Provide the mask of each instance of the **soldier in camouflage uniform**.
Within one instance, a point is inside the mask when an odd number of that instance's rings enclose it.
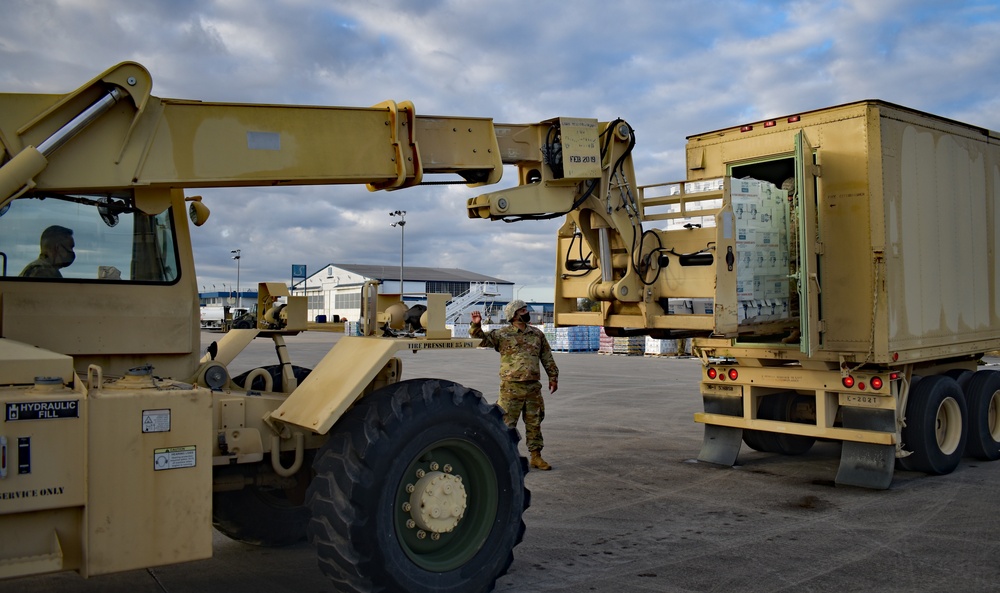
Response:
[[[540,380],[540,366],[544,367],[548,377],[550,393],[554,393],[558,387],[558,370],[549,345],[543,333],[536,328],[529,325],[530,317],[525,301],[514,300],[505,307],[504,314],[510,325],[485,333],[481,327],[482,318],[479,311],[472,312],[472,322],[469,332],[471,337],[481,339],[480,346],[493,348],[501,354],[500,376],[501,382],[497,404],[505,411],[504,420],[508,427],[515,428],[519,417],[523,414],[531,467],[542,470],[550,470],[551,466],[541,457],[543,442],[540,425],[544,417],[544,404]]]

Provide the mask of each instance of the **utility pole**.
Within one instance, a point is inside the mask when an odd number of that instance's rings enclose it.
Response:
[[[400,300],[403,300],[404,264],[404,237],[405,217],[406,211],[397,210],[390,213],[390,217],[399,217],[399,221],[391,223],[391,227],[399,226],[401,233],[400,262],[400,267],[399,276],[400,274],[399,286]]]
[[[231,254],[234,254],[232,258],[237,261],[237,282],[236,286],[237,294],[237,308],[242,308],[241,302],[240,283],[240,269],[241,249],[231,250]]]

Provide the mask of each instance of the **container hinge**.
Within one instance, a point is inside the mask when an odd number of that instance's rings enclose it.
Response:
[[[814,247],[816,256],[817,255],[824,255],[825,253],[825,244],[822,242],[817,241]]]
[[[818,323],[818,332],[821,333],[825,333],[827,325],[825,321],[823,320],[819,320]]]

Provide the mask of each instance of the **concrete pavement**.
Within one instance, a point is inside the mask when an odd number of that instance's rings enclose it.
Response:
[[[701,365],[693,359],[606,356],[593,353],[556,353],[561,372],[560,391],[546,399],[545,456],[555,470],[527,475],[533,505],[526,513],[527,532],[510,571],[496,583],[498,592],[696,592],[994,591],[1000,588],[1000,523],[995,510],[1000,502],[1000,464],[965,460],[952,475],[936,477],[899,471],[888,492],[834,487],[840,445],[822,442],[802,457],[785,457],[743,450],[736,468],[722,468],[696,462],[703,431],[691,418],[701,408],[697,385]],[[263,549],[236,543],[216,535],[213,559],[84,580],[74,573],[41,576],[0,583],[0,592],[120,591],[127,592],[335,591],[319,571],[309,544],[279,549]],[[491,350],[464,351],[403,353],[403,378],[438,377],[458,381],[496,399],[498,356]],[[296,364],[313,365],[340,335],[320,332],[288,338],[288,350]],[[270,342],[257,340],[233,373],[271,362],[274,350]]]

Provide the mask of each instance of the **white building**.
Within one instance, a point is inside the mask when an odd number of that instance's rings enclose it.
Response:
[[[400,294],[399,266],[386,265],[338,264],[330,263],[294,286],[291,294],[308,297],[308,317],[315,322],[325,317],[326,321],[356,321],[360,318],[361,290],[365,281],[379,280],[379,294]],[[503,306],[514,298],[512,282],[456,268],[411,267],[404,267],[403,300],[408,305],[426,303],[425,293],[449,293],[454,298],[448,312],[454,316],[468,317],[468,312],[476,308],[482,309],[488,318],[492,312],[495,319],[501,318]]]

